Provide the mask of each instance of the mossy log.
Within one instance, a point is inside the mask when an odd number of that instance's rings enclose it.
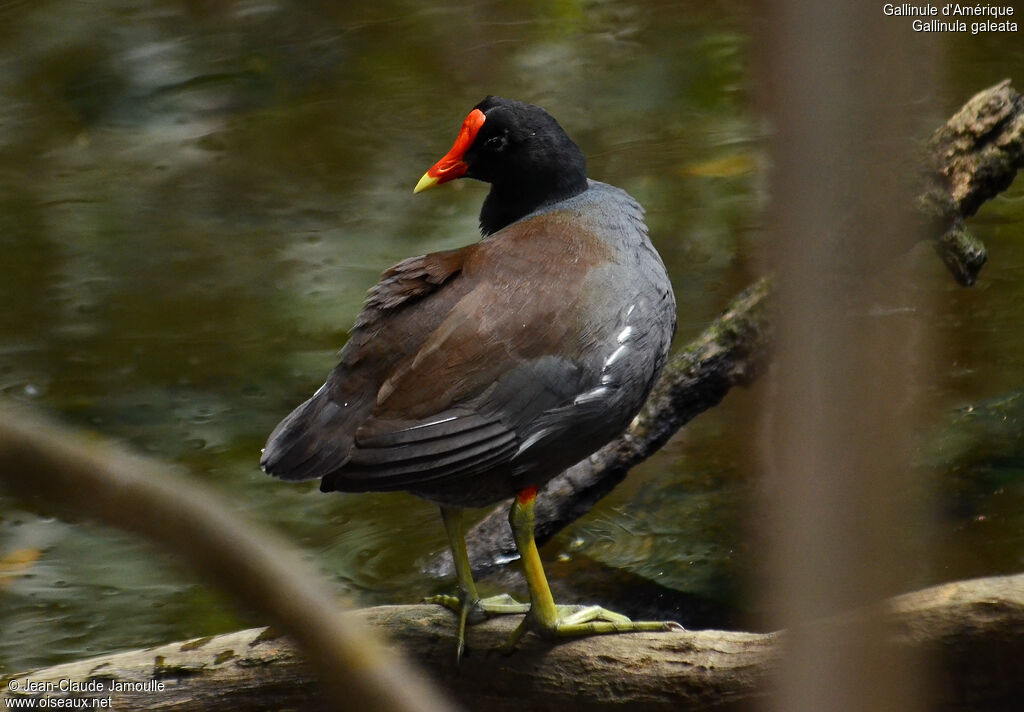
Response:
[[[525,697],[531,710],[560,712],[614,710],[712,710],[745,709],[766,693],[786,644],[785,633],[694,631],[603,636],[552,642],[528,635],[510,656],[495,651],[519,620],[517,615],[492,620],[469,629],[470,652],[459,665],[455,663],[454,616],[436,605],[379,606],[355,612],[364,622],[384,632],[468,710],[522,712]],[[291,644],[264,629],[253,629],[65,664],[9,678],[10,686],[22,690],[55,685],[49,696],[68,696],[58,690],[61,681],[105,686],[103,691],[70,695],[111,697],[114,710],[330,710],[314,675]],[[893,644],[912,647],[930,661],[935,710],[1018,710],[1024,695],[1024,574],[945,584],[891,599],[886,605]],[[821,621],[842,640],[844,626],[859,624],[857,614]],[[115,681],[128,690],[109,691]]]

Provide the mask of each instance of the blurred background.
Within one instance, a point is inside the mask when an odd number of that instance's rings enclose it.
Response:
[[[699,333],[736,293],[759,276],[766,194],[765,126],[750,66],[763,28],[751,1],[640,2],[306,3],[295,0],[4,0],[0,12],[0,394],[189,470],[228,496],[239,511],[284,533],[358,605],[405,602],[454,586],[421,573],[422,563],[446,545],[435,507],[406,494],[320,495],[315,483],[281,484],[258,471],[259,451],[273,426],[323,382],[368,289],[383,269],[402,258],[473,241],[485,185],[464,180],[414,198],[415,181],[449,148],[467,111],[488,93],[518,98],[547,107],[587,154],[590,176],[626,188],[646,206],[652,235],[672,274],[679,305],[677,348]],[[938,331],[940,373],[930,389],[936,412],[920,438],[918,463],[929,485],[919,500],[934,512],[928,532],[907,526],[931,551],[909,575],[916,585],[1024,570],[1024,253],[1024,182],[1019,181],[969,223],[989,249],[989,262],[973,289],[959,288],[926,244],[908,249],[902,259],[919,262],[938,298],[920,318]],[[755,386],[698,418],[591,513],[544,547],[552,578],[607,566],[709,603],[716,625],[745,625],[755,618],[757,512],[748,507],[759,480],[757,410],[764,390]],[[0,497],[0,673],[258,624],[183,570],[163,551],[108,529],[56,520]],[[1024,90],[1024,47],[1020,33],[936,34],[944,54],[939,93],[920,95],[933,119],[908,141],[920,142],[972,94],[1008,76]]]

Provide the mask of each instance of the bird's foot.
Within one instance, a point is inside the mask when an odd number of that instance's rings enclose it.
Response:
[[[508,594],[501,594],[489,598],[470,600],[464,600],[461,596],[447,595],[438,595],[425,598],[424,603],[439,604],[461,615],[466,612],[467,622],[471,624],[480,622],[494,616],[510,614],[523,614],[529,612],[530,604],[516,601]]]
[[[531,606],[527,603],[520,603],[507,594],[502,594],[482,599],[478,598],[472,599],[464,596],[442,595],[426,597],[424,603],[439,604],[453,611],[459,615],[459,622],[457,642],[457,661],[461,661],[465,648],[465,629],[467,624],[474,624],[495,616],[513,614],[524,614],[529,612]]]
[[[680,624],[669,621],[634,621],[626,616],[595,605],[555,605],[556,616],[548,620],[543,620],[531,611],[503,645],[500,650],[506,654],[512,652],[524,633],[532,631],[545,638],[560,638],[600,634],[639,632],[663,632],[673,630],[684,631]]]

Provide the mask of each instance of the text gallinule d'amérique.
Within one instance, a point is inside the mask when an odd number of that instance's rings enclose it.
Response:
[[[510,649],[527,629],[549,636],[670,629],[674,623],[636,622],[598,607],[558,606],[553,602],[534,540],[534,498],[539,487],[622,432],[642,406],[667,357],[675,326],[675,298],[664,266],[648,237],[641,206],[623,190],[587,178],[583,154],[550,114],[533,105],[489,95],[469,113],[451,150],[421,178],[415,192],[465,176],[492,184],[479,216],[483,239],[466,247],[407,259],[388,269],[370,292],[337,364],[324,385],[277,426],[264,449],[261,464],[265,472],[289,481],[321,477],[321,490],[346,492],[406,490],[439,504],[456,565],[460,596],[435,599],[459,612],[458,655],[462,654],[466,623],[501,613],[527,613],[507,645]],[[505,596],[482,600],[477,595],[466,552],[462,508],[486,506],[514,495],[509,519],[523,563],[531,601],[527,607]]]

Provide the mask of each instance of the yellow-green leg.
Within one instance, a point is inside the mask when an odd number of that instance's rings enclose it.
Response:
[[[510,525],[520,554],[529,591],[531,603],[529,611],[521,624],[502,647],[509,652],[527,630],[532,630],[545,637],[564,637],[597,634],[649,631],[665,631],[682,628],[677,623],[665,622],[632,621],[626,616],[595,606],[561,606],[555,604],[545,575],[534,537],[536,488],[531,487],[521,491],[513,502],[509,516]]]
[[[441,595],[428,597],[425,602],[441,604],[459,614],[459,622],[457,642],[457,660],[461,660],[465,647],[465,631],[467,623],[475,623],[496,615],[526,613],[530,608],[529,604],[519,603],[506,594],[484,599],[480,599],[472,576],[472,572],[465,541],[465,527],[462,508],[441,506],[441,513],[450,547],[452,552],[459,588],[459,596]]]

